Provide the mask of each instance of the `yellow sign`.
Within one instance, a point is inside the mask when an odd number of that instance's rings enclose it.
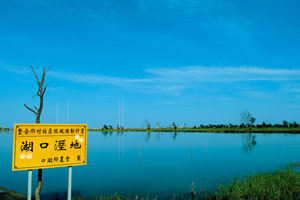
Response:
[[[35,169],[59,167],[79,165],[85,165],[87,157],[87,125],[83,124],[15,124],[14,129],[13,157],[12,166],[12,171]]]

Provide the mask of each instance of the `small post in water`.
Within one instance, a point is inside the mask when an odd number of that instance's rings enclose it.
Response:
[[[193,160],[193,152],[192,139],[191,142],[191,160]]]
[[[139,144],[139,167],[141,167],[141,144]]]
[[[31,196],[32,186],[32,170],[28,170],[28,187],[27,196],[27,200],[31,200]]]
[[[72,168],[70,165],[68,168],[68,198],[66,199],[71,200],[71,196],[72,196],[71,192],[72,182]]]

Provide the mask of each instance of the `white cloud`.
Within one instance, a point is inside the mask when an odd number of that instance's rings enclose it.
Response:
[[[48,87],[47,91],[50,92],[55,92],[64,91],[69,88],[65,87]]]
[[[254,67],[250,66],[238,67],[211,67],[193,66],[191,67],[185,67],[173,69],[168,68],[152,69],[146,69],[146,72],[153,75],[158,79],[163,80],[167,82],[224,82],[247,81],[284,81],[299,80],[300,69],[275,69]]]
[[[262,87],[252,87],[252,83],[259,81],[268,81],[274,83],[282,83],[280,87],[274,88],[276,93],[276,89],[287,92],[292,92],[291,88],[289,88],[281,87],[285,84],[291,84],[290,82],[300,80],[300,69],[278,69],[264,68],[252,66],[234,67],[217,67],[213,66],[209,67],[201,66],[188,66],[190,67],[172,68],[157,68],[145,69],[146,77],[139,77],[133,78],[109,76],[98,74],[86,74],[67,72],[61,72],[50,69],[48,76],[55,79],[59,79],[71,82],[96,85],[107,84],[125,88],[131,91],[147,93],[179,94],[183,91],[192,90],[202,91],[208,93],[222,93],[225,86],[226,87],[234,87],[230,89],[243,92],[248,90],[248,94],[257,94],[254,96],[263,96],[264,90]],[[8,71],[10,71],[23,76],[32,73],[29,68],[10,66],[0,62],[0,67]],[[213,83],[213,88],[218,90],[216,91],[210,92],[206,89],[211,87]],[[238,82],[241,83],[247,83],[247,87],[243,84],[233,84]],[[293,89],[295,93],[295,88],[292,88]]]
[[[8,71],[21,75],[29,75],[31,71],[30,68],[19,67],[7,64],[2,61],[0,61],[0,67],[5,70]]]
[[[98,84],[109,84],[125,88],[130,91],[146,93],[156,93],[177,95],[184,91],[191,89],[192,90],[203,90],[207,91],[204,86],[208,83],[215,83],[214,87],[216,88],[220,87],[220,92],[218,89],[217,93],[222,92],[222,90],[226,84],[231,84],[226,86],[229,87],[233,90],[241,91],[240,95],[252,96],[258,97],[257,96],[265,97],[264,92],[261,88],[250,87],[241,89],[246,86],[234,86],[230,83],[245,82],[249,82],[250,86],[252,82],[259,81],[280,82],[299,81],[300,69],[275,69],[255,67],[251,66],[237,67],[216,67],[190,66],[192,67],[146,69],[147,78],[134,78],[118,77],[99,75],[68,73],[66,73],[51,71],[50,75],[56,78],[78,83],[91,84],[97,85]],[[245,89],[248,93],[244,93]]]
[[[151,82],[154,80],[148,79],[132,79],[120,77],[113,77],[109,76],[85,74],[73,73],[69,73],[53,71],[49,71],[49,76],[51,76],[60,79],[67,80],[73,82],[91,84],[109,84],[121,86],[128,86],[131,84],[142,83],[147,82]]]
[[[174,102],[170,101],[166,101],[162,103],[166,104],[174,104]]]

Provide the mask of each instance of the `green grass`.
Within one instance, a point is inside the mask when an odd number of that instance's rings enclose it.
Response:
[[[240,178],[236,178],[230,183],[226,185],[221,184],[213,191],[200,191],[196,192],[192,189],[189,194],[181,195],[174,195],[168,199],[177,200],[220,200],[224,199],[233,200],[245,199],[243,200],[252,199],[257,200],[264,199],[281,200],[285,200],[300,199],[300,174],[297,168],[299,168],[300,164],[298,163],[294,163],[287,165],[284,169],[273,172],[260,173]],[[90,198],[96,200],[151,200],[162,199],[158,197],[154,197],[139,195],[126,195],[114,194],[114,195],[98,197]],[[74,200],[85,200],[88,198],[76,197],[75,196]]]
[[[300,173],[293,170],[285,170],[281,171],[277,171],[273,173],[263,173],[245,177],[241,179],[235,178],[232,183],[226,186],[221,184],[216,190],[216,191],[209,195],[206,195],[204,199],[274,199],[272,200],[281,199],[300,199]],[[199,195],[199,199],[203,199],[203,195]]]
[[[74,197],[71,199],[76,200],[157,200],[157,198],[151,198],[151,197],[140,194],[141,195],[130,195],[128,194],[124,195],[116,193],[115,194],[97,197],[90,198],[78,197]]]

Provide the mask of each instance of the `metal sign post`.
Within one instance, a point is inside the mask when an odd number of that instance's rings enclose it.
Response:
[[[31,196],[32,186],[32,170],[28,170],[28,187],[27,196],[27,200],[31,200]]]
[[[72,192],[71,193],[72,185],[72,166],[69,166],[68,169],[68,198],[66,199],[71,200]]]

